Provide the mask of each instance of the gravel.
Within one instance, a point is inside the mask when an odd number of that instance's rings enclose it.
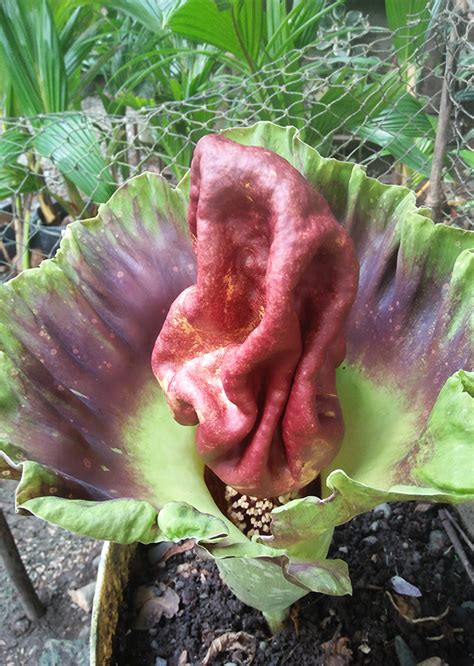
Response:
[[[30,623],[26,617],[15,589],[9,580],[0,558],[0,618],[0,662],[2,666],[37,666],[56,655],[56,662],[64,666],[77,666],[83,658],[78,655],[87,652],[87,639],[90,615],[76,606],[72,601],[67,591],[72,588],[81,588],[95,579],[101,542],[77,536],[34,517],[16,515],[14,507],[14,494],[16,482],[3,479],[0,485],[0,506],[4,512],[27,570],[40,598],[47,608],[45,616],[37,623]]]

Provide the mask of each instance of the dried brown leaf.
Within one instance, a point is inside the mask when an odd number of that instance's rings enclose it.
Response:
[[[141,607],[134,624],[133,628],[139,630],[146,630],[151,628],[159,622],[162,616],[169,619],[175,616],[178,611],[180,600],[178,595],[172,588],[166,587],[162,595],[153,597],[147,600]]]
[[[133,602],[135,610],[137,611],[148,601],[160,595],[160,589],[155,586],[140,586],[135,590],[133,598]]]
[[[247,657],[244,663],[248,666],[253,662],[256,651],[256,638],[248,633],[242,632],[229,632],[215,638],[212,642],[204,658],[201,663],[201,666],[207,666],[216,656],[222,652],[227,652],[239,650],[247,654]]]
[[[340,637],[340,638],[326,642],[321,645],[323,652],[321,664],[324,666],[346,666],[352,662],[353,654],[352,650],[349,648],[350,642],[349,638],[345,637]]]
[[[171,544],[169,548],[163,554],[159,561],[161,562],[165,562],[172,557],[176,555],[190,550],[194,548],[195,544],[195,540],[190,539],[184,541],[180,543],[175,543]]]
[[[392,596],[399,611],[402,616],[406,619],[412,620],[419,616],[420,608],[420,603],[416,597],[408,597],[394,593],[393,592]]]

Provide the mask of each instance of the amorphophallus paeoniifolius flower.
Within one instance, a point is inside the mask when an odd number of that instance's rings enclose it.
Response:
[[[346,356],[343,327],[357,292],[358,266],[353,245],[345,229],[336,221],[326,201],[296,169],[278,155],[261,147],[243,146],[221,136],[207,136],[198,143],[191,165],[188,221],[197,256],[197,281],[174,301],[153,350],[152,365],[178,422],[184,425],[199,425],[196,436],[199,455],[224,483],[248,495],[266,498],[285,495],[308,485],[335,457],[343,434],[342,417],[336,391],[335,370]]]
[[[275,629],[292,603],[311,590],[332,594],[351,592],[345,562],[325,559],[334,527],[383,501],[418,498],[455,502],[474,498],[472,451],[474,425],[471,327],[474,233],[432,223],[426,210],[416,208],[413,194],[403,187],[382,185],[356,165],[324,159],[299,140],[297,130],[262,123],[223,133],[234,142],[267,150],[246,149],[215,137],[204,139],[192,168],[188,229],[186,218],[190,182],[187,176],[174,190],[159,176],[146,173],[131,180],[100,208],[96,219],[70,225],[56,257],[0,287],[0,434],[5,476],[22,473],[16,496],[17,507],[84,535],[125,543],[195,538],[215,559],[225,580],[242,600],[263,611]],[[238,489],[259,496],[293,492],[293,499],[272,500],[271,526],[250,533]],[[173,418],[150,364],[154,348],[153,366],[178,420],[200,426],[179,425]],[[352,243],[360,266],[359,285],[353,306],[357,273]],[[310,482],[319,471],[319,497]],[[243,519],[228,509],[235,503]],[[346,425],[343,438],[339,409]]]

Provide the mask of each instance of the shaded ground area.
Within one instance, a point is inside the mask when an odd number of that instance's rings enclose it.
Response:
[[[95,580],[101,543],[90,539],[80,537],[46,523],[34,517],[23,517],[14,513],[14,499],[15,481],[0,481],[0,506],[3,510],[22,556],[23,561],[41,599],[48,609],[45,615],[36,626],[28,621],[16,593],[7,576],[0,558],[0,662],[1,666],[51,666],[58,664],[62,666],[80,666],[88,664],[87,652],[90,615],[72,602],[67,590],[80,588]]]
[[[422,666],[470,666],[474,661],[474,612],[473,593],[467,574],[443,528],[438,516],[439,506],[420,503],[381,505],[379,510],[364,515],[337,529],[331,551],[332,557],[342,557],[348,562],[354,589],[353,596],[334,598],[312,593],[296,605],[289,626],[274,638],[270,637],[260,614],[240,602],[221,584],[214,562],[199,558],[192,549],[169,558],[162,545],[143,548],[127,593],[120,624],[121,638],[116,642],[113,666],[196,666],[201,663],[234,665],[251,664],[263,666],[303,665],[345,666],[351,664]],[[406,582],[418,587],[421,597],[408,596]],[[156,622],[156,611],[163,616]],[[213,655],[206,661],[206,653]]]

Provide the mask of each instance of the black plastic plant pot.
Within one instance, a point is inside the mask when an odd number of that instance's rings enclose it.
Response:
[[[40,250],[42,254],[48,257],[53,255],[59,246],[60,241],[66,226],[46,225],[39,225],[32,235],[30,241],[30,250]]]
[[[55,202],[51,210],[55,213],[54,224],[48,224],[40,207],[39,206],[33,211],[30,222],[30,239],[29,246],[31,250],[38,250],[47,257],[52,256],[58,248],[61,237],[65,227],[62,223],[67,214],[64,208],[59,204]]]
[[[1,243],[0,268],[6,268],[8,263],[12,261],[16,254],[16,243],[15,232],[13,222],[13,211],[11,203],[2,203],[0,206],[0,239]]]

